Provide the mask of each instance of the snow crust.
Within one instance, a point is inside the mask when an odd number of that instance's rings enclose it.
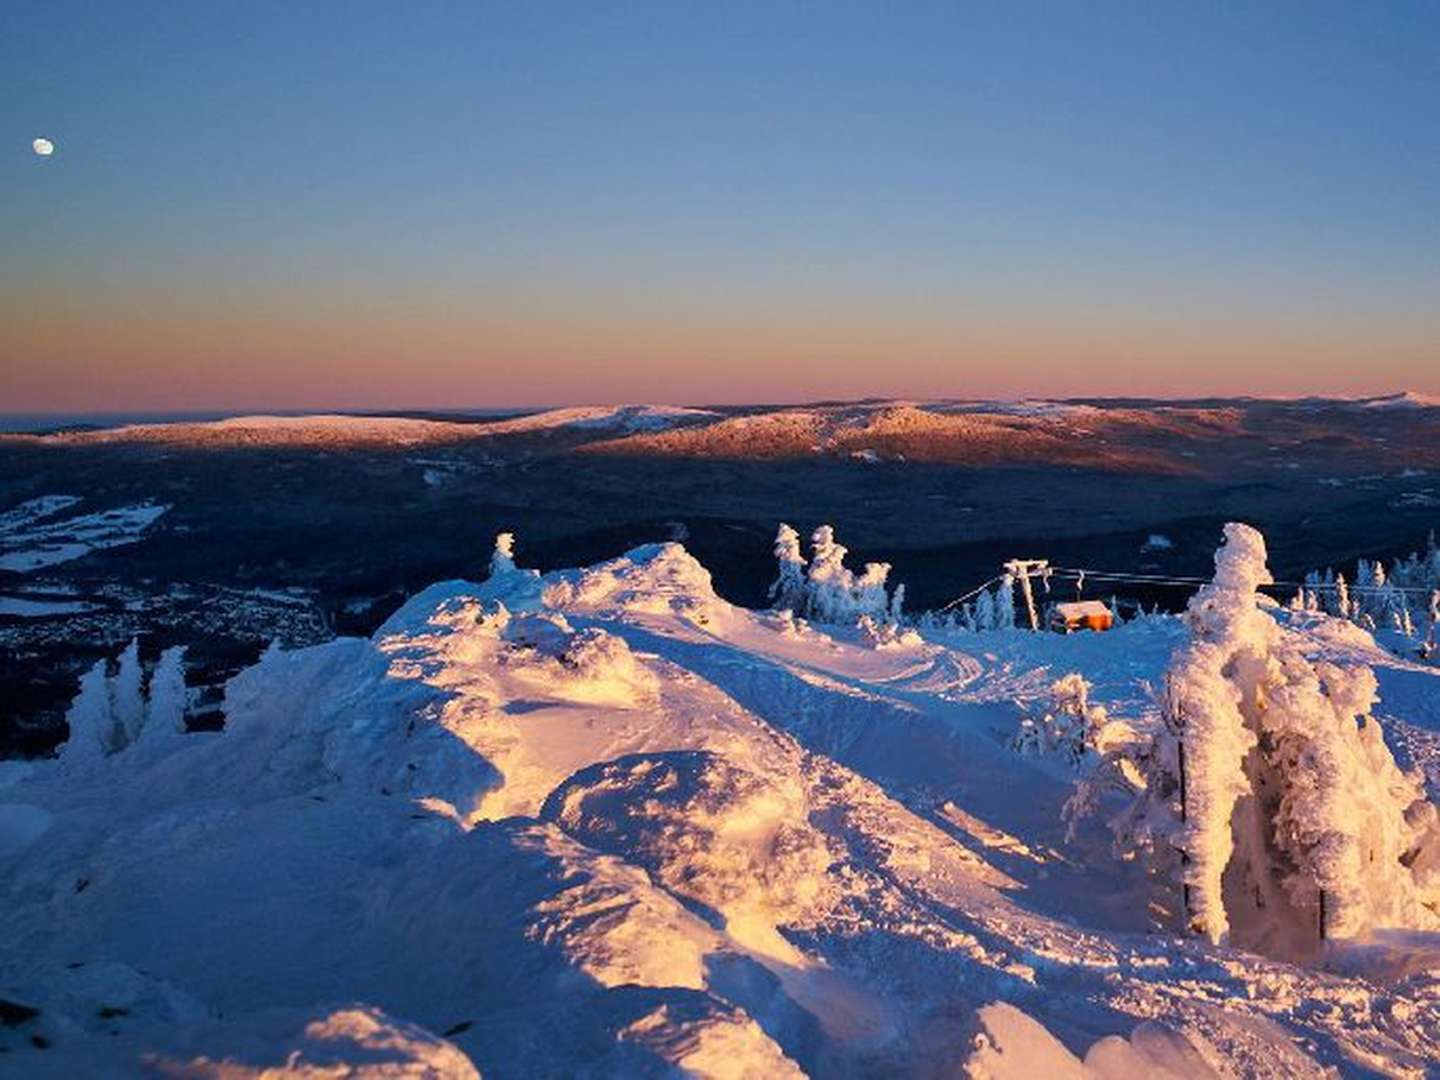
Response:
[[[484,582],[442,581],[411,598],[371,637],[267,654],[227,685],[223,733],[176,733],[177,654],[146,674],[127,656],[93,671],[77,699],[74,741],[57,760],[0,767],[0,995],[17,1019],[0,1027],[0,1066],[24,1074],[356,1075],[825,1076],[1210,1076],[1426,1075],[1440,1060],[1440,985],[1431,933],[1381,924],[1297,963],[1187,934],[1177,884],[1114,856],[1102,815],[1065,820],[1077,777],[1116,747],[1166,730],[1161,684],[1175,652],[1211,646],[1239,628],[1292,646],[1307,664],[1371,668],[1389,712],[1368,714],[1375,732],[1440,730],[1437,671],[1387,655],[1356,627],[1326,635],[1327,617],[1247,606],[1235,597],[1260,580],[1250,537],[1234,533],[1214,587],[1188,619],[1138,618],[1103,636],[925,630],[875,647],[875,629],[738,609],[716,596],[707,571],[678,544],[648,545],[597,565],[541,575],[516,564],[524,546],[502,536]],[[1010,737],[1025,717],[1049,716],[1079,752],[1016,754]],[[1123,810],[1120,793],[1096,795],[1105,810]]]

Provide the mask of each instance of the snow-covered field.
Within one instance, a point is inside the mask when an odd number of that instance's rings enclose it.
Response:
[[[0,516],[0,569],[23,574],[72,561],[93,551],[134,543],[169,509],[168,505],[146,502],[94,512],[61,516],[83,502],[76,496],[52,495],[33,499]]]
[[[1089,683],[1089,703],[1143,736],[1160,725],[1156,693],[1189,632],[1177,617],[1137,619],[1107,634],[901,633],[817,625],[720,601],[705,570],[677,544],[646,546],[604,565],[541,576],[516,568],[504,543],[485,582],[445,581],[415,596],[372,637],[268,654],[229,684],[224,733],[178,734],[169,681],[143,705],[134,665],[90,678],[83,726],[56,761],[0,764],[0,1069],[19,1075],[261,1075],[353,1064],[441,1076],[1210,1076],[1433,1075],[1440,1064],[1440,936],[1380,930],[1287,964],[1182,932],[1177,885],[1115,856],[1103,812],[1081,820],[1072,836],[1062,815],[1077,773],[1057,755],[1012,749],[1023,720],[1049,708],[1056,680],[1078,671]],[[1382,702],[1375,712],[1402,758],[1436,767],[1440,670],[1394,658],[1358,628],[1316,613],[1265,611],[1311,659],[1374,668]]]

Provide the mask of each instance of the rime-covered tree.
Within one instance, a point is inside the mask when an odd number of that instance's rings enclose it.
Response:
[[[502,532],[496,535],[489,565],[490,576],[494,577],[515,571],[517,568],[514,557],[514,549],[515,535],[510,532]]]
[[[1191,640],[1176,653],[1167,675],[1162,708],[1165,723],[1148,755],[1145,790],[1121,821],[1121,837],[1165,859],[1171,850],[1185,851],[1186,908],[1193,926],[1217,942],[1228,937],[1250,948],[1291,956],[1313,948],[1318,937],[1354,937],[1375,926],[1440,930],[1440,828],[1435,807],[1424,799],[1422,779],[1398,769],[1369,711],[1375,696],[1375,677],[1366,667],[1346,668],[1307,659],[1304,640],[1283,628],[1256,603],[1257,588],[1270,582],[1263,537],[1249,526],[1230,524],[1216,559],[1216,577],[1195,596],[1185,614]]]
[[[142,669],[139,657],[138,637],[133,639],[119,657],[117,673],[110,682],[110,689],[112,708],[118,730],[117,748],[133,743],[139,736],[144,724],[145,710],[142,686]]]
[[[1352,614],[1352,607],[1350,593],[1347,581],[1343,573],[1338,573],[1335,578],[1335,583],[1331,613],[1339,618],[1348,619]]]
[[[891,566],[886,563],[868,563],[858,577],[843,564],[849,550],[835,540],[833,527],[821,524],[813,533],[811,554],[805,585],[805,615],[815,621],[852,626],[862,615],[884,620],[893,604],[886,587]],[[781,540],[777,536],[777,552]]]
[[[185,716],[187,695],[184,670],[184,657],[186,650],[184,646],[173,646],[163,651],[151,676],[143,737],[152,737],[162,734],[183,734],[186,730]]]
[[[1007,630],[1014,629],[1016,625],[1015,584],[1013,575],[1006,573],[1002,577],[996,589],[995,600],[995,616],[997,629]]]
[[[987,590],[983,590],[977,597],[975,603],[975,622],[978,629],[984,631],[993,630],[996,626],[996,615],[993,595]]]
[[[769,588],[769,596],[775,608],[802,614],[806,603],[806,561],[801,551],[800,536],[794,528],[784,522],[778,527],[773,549],[778,565],[778,576]]]
[[[78,691],[66,714],[69,733],[66,742],[60,747],[59,758],[66,763],[83,763],[97,760],[113,752],[116,726],[112,707],[106,660],[101,658],[85,672],[80,679]]]

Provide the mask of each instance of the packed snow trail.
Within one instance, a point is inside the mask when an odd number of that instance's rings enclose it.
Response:
[[[1122,1075],[1426,1075],[1440,1062],[1440,980],[1422,936],[1384,935],[1325,970],[1268,960],[1182,934],[1174,888],[1113,857],[1098,821],[1067,842],[1061,813],[1074,779],[1054,762],[1007,748],[1019,720],[1068,671],[1087,675],[1096,701],[1142,728],[1157,721],[1149,695],[1185,634],[1177,619],[1142,619],[1108,635],[944,634],[901,642],[733,607],[714,595],[707,572],[676,544],[649,546],[598,566],[542,576],[517,568],[507,542],[484,583],[443,582],[415,596],[372,637],[268,654],[228,686],[225,732],[187,735],[162,728],[90,755],[0,766],[0,997],[0,1070],[28,1076],[151,1070],[233,1076],[338,1063],[493,1076],[667,1076]],[[1382,690],[1404,684],[1404,702],[1433,701],[1436,672],[1376,658]],[[1330,656],[1374,648],[1299,620],[1291,629]],[[1406,715],[1423,731],[1435,709]]]

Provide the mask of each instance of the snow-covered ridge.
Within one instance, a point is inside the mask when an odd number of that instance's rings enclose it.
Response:
[[[1168,435],[1209,442],[1237,432],[1243,415],[1234,408],[1155,407],[1110,407],[1048,402],[868,402],[863,404],[788,408],[728,417],[709,423],[651,433],[640,433],[587,445],[585,452],[745,458],[788,458],[827,455],[846,456],[869,462],[910,460],[975,465],[1032,462],[1082,465],[1118,471],[1184,472],[1189,466],[1154,449],[1146,440]]]
[[[1407,409],[1440,408],[1440,396],[1425,394],[1413,391],[1405,391],[1399,393],[1368,398],[1357,399],[1354,403],[1366,408],[1379,409]]]
[[[11,436],[57,443],[154,443],[206,446],[332,445],[337,446],[407,446],[461,442],[479,438],[566,429],[597,430],[621,433],[661,430],[670,426],[715,417],[713,412],[677,406],[651,405],[565,407],[501,420],[458,421],[394,416],[345,414],[245,415],[216,420],[127,425],[94,431],[69,432],[40,436]]]
[[[488,422],[484,426],[488,434],[507,434],[536,431],[565,427],[633,432],[659,431],[680,424],[700,422],[716,418],[720,415],[710,410],[668,405],[626,405],[622,406],[587,406],[555,409],[506,420]]]
[[[0,1025],[4,1059],[28,1075],[124,1074],[144,1059],[169,1069],[293,1076],[328,1063],[454,1075],[753,1076],[1320,1075],[1325,1068],[1419,1076],[1440,1061],[1440,999],[1422,935],[1378,937],[1318,971],[1187,937],[1163,910],[1177,898],[1113,855],[1102,814],[1065,833],[1073,772],[1007,746],[1023,715],[1041,710],[1061,675],[1081,672],[1090,689],[1077,718],[1144,734],[1161,722],[1150,694],[1190,631],[1176,618],[1139,619],[1106,635],[875,633],[731,606],[715,594],[707,571],[678,544],[649,545],[593,566],[540,575],[517,565],[513,538],[503,536],[484,582],[442,581],[411,598],[371,637],[267,654],[227,686],[223,733],[181,734],[175,726],[175,655],[146,680],[132,649],[114,674],[95,669],[70,743],[57,761],[0,764],[0,989],[14,1022]],[[1374,666],[1389,714],[1440,727],[1440,672],[1386,657],[1360,629],[1301,612],[1285,632],[1328,661]],[[816,530],[821,582],[833,583],[834,539]],[[869,570],[843,585],[884,584]]]

